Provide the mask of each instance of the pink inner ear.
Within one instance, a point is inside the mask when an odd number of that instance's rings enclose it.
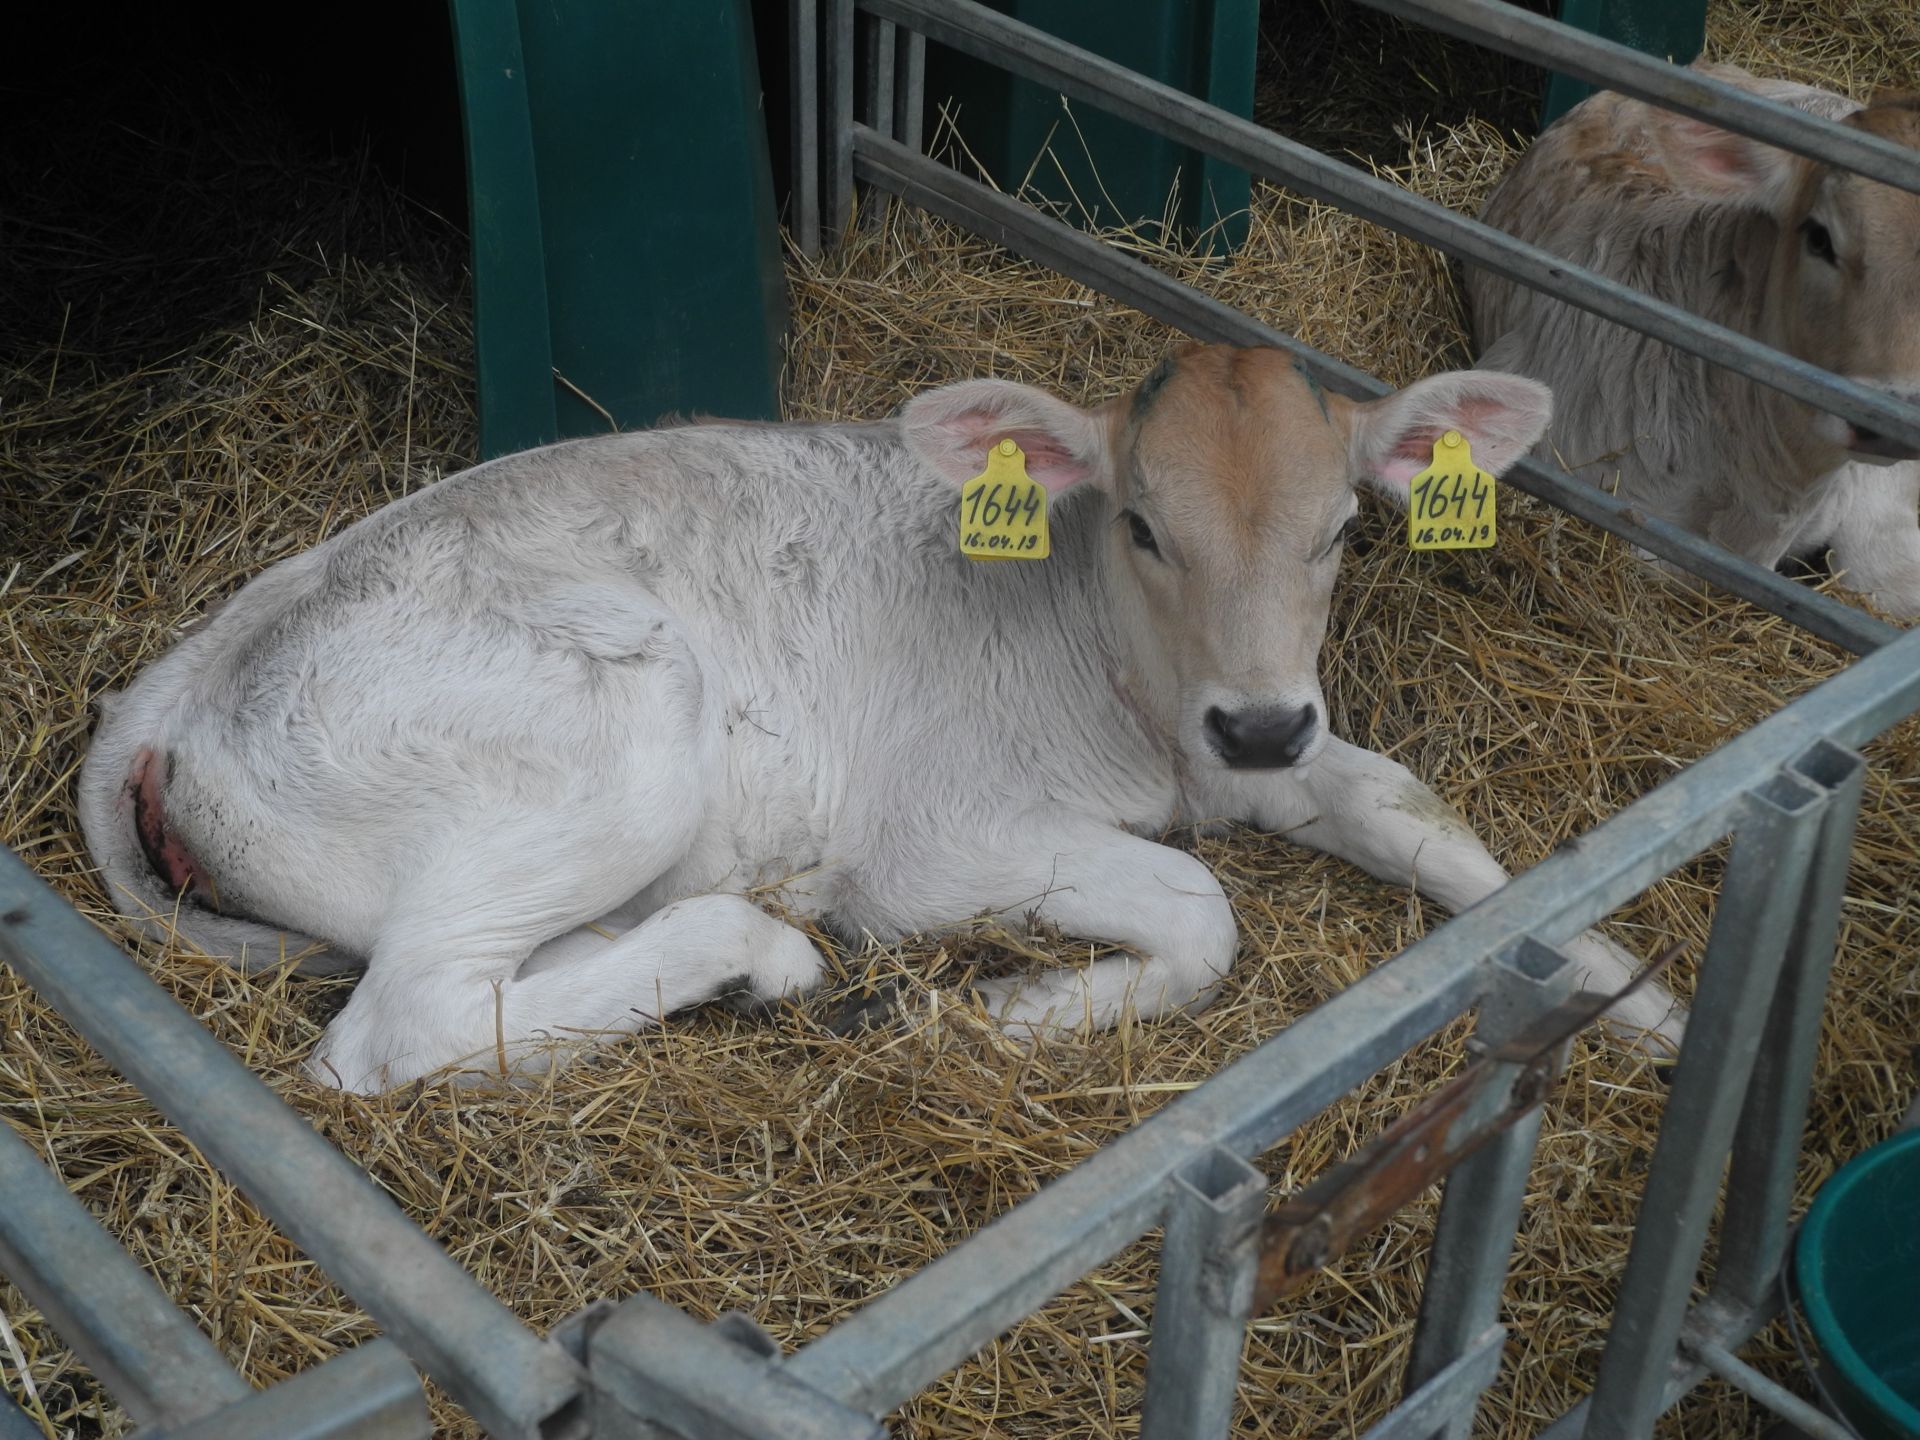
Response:
[[[1051,432],[1035,429],[1007,428],[1002,421],[997,427],[989,415],[967,415],[963,421],[969,449],[979,459],[975,474],[985,470],[989,451],[1002,439],[1011,439],[1024,453],[1028,476],[1053,494],[1080,482],[1088,473],[1087,462]]]

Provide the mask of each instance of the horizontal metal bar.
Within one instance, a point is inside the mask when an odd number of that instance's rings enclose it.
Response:
[[[858,8],[912,27],[943,43],[1340,208],[1747,376],[1771,388],[1911,446],[1920,447],[1920,407],[1864,386],[1562,259],[1415,194],[1047,34],[968,0],[858,0]]]
[[[763,1440],[776,1434],[783,1440],[885,1440],[885,1428],[854,1413],[835,1400],[808,1388],[777,1356],[739,1342],[721,1324],[707,1325],[643,1291],[625,1301],[592,1329],[587,1342],[595,1393],[594,1435],[617,1436],[664,1433],[690,1440]]]
[[[1479,1396],[1491,1385],[1497,1374],[1507,1332],[1497,1324],[1485,1332],[1467,1351],[1428,1380],[1367,1431],[1362,1440],[1420,1440],[1471,1422]]]
[[[1920,154],[1895,142],[1752,93],[1730,84],[1497,0],[1359,0],[1367,6],[1579,79],[1912,192],[1920,192]]]
[[[1357,399],[1372,399],[1391,391],[1383,382],[1014,199],[859,127],[854,127],[855,162],[860,178],[980,233],[994,241],[1205,340],[1244,345],[1271,345],[1290,353],[1331,389]],[[1678,526],[1643,515],[1627,503],[1539,462],[1525,459],[1506,477],[1514,486],[1622,538],[1784,618],[1808,632],[1861,655],[1903,634],[1900,628],[1734,554]]]
[[[807,1383],[875,1416],[890,1410],[1160,1221],[1170,1178],[1217,1143],[1242,1155],[1257,1153],[1473,1004],[1486,981],[1477,957],[1466,945],[1416,946],[1335,997],[1140,1126],[1107,1144],[1044,1189],[793,1355],[787,1366]]]
[[[137,1440],[428,1440],[432,1433],[431,1415],[421,1383],[398,1347],[383,1339],[373,1339],[194,1423],[141,1434]]]
[[[41,881],[10,851],[0,850],[0,956],[187,1135],[356,1300],[403,1349],[499,1440],[558,1440],[561,1414],[576,1404],[584,1381],[578,1366],[560,1350],[534,1335],[366,1177],[253,1075],[128,957]]]
[[[1687,768],[1596,828],[1568,844],[1126,1134],[794,1356],[791,1367],[817,1387],[876,1415],[892,1408],[1156,1222],[1166,1179],[1210,1144],[1255,1155],[1459,1010],[1487,985],[1489,960],[1534,937],[1553,945],[1569,940],[1723,835],[1748,796],[1823,736],[1854,746],[1920,707],[1920,630],[1857,662]]]
[[[170,1300],[138,1263],[113,1239],[10,1125],[0,1122],[0,1270],[36,1306],[130,1416],[143,1425],[193,1420],[253,1393],[210,1340]]]
[[[1859,1440],[1852,1430],[1745,1364],[1724,1347],[1705,1341],[1696,1340],[1682,1344],[1683,1351],[1698,1361],[1708,1371],[1752,1397],[1768,1410],[1814,1440]]]

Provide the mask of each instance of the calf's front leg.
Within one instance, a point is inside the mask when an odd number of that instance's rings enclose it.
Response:
[[[945,914],[914,916],[910,928],[931,928],[988,912],[1014,921],[1032,915],[1071,936],[1125,947],[1131,954],[1098,959],[1087,965],[986,980],[977,989],[989,1010],[1011,1034],[1037,1036],[1111,1027],[1131,1008],[1144,1019],[1205,1005],[1231,965],[1237,948],[1237,926],[1227,899],[1214,875],[1195,857],[1084,817],[1029,812],[959,851],[942,867],[949,893]]]
[[[1477,903],[1507,883],[1508,875],[1458,813],[1396,761],[1332,737],[1323,752],[1305,772],[1277,776],[1251,785],[1253,822],[1300,843],[1349,860],[1377,876],[1418,890],[1456,913]],[[1612,1027],[1661,1052],[1677,1047],[1684,1028],[1684,1010],[1669,994],[1650,983],[1607,1012]],[[1634,955],[1591,931],[1566,945],[1589,988],[1608,992],[1622,989],[1641,967]]]

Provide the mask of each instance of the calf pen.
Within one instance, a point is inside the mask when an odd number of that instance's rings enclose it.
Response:
[[[618,1433],[651,1422],[685,1434],[874,1433],[870,1415],[891,1408],[1087,1269],[1164,1220],[1168,1229],[1148,1381],[1148,1433],[1220,1433],[1251,1297],[1265,1181],[1246,1163],[1370,1074],[1468,1009],[1483,1007],[1482,1036],[1496,1047],[1555,1005],[1567,982],[1552,947],[1732,831],[1736,838],[1700,984],[1697,1029],[1679,1068],[1590,1422],[1609,1434],[1642,1431],[1667,1391],[1700,1367],[1735,1374],[1725,1353],[1764,1315],[1767,1283],[1785,1226],[1789,1174],[1861,775],[1853,747],[1920,705],[1912,639],[1894,643],[1759,725],[1210,1080],[937,1263],[781,1362],[737,1319],[706,1328],[644,1297],[536,1340],[124,959],[11,863],[0,894],[0,943],[19,969],[357,1297],[399,1346],[496,1434]],[[100,1245],[69,1197],[44,1195],[61,1228],[23,1221],[0,1260],[60,1323],[135,1415],[189,1433],[423,1433],[417,1393],[388,1346],[364,1347],[249,1401],[227,1415],[237,1382],[180,1317],[154,1303],[135,1267],[106,1265],[68,1246]],[[1476,1113],[1527,1116],[1459,1169],[1448,1187],[1405,1404],[1377,1433],[1430,1433],[1466,1416],[1499,1360],[1495,1314],[1539,1110],[1511,1102],[1527,1067],[1496,1055]],[[1714,555],[1685,536],[1640,529],[1590,490],[1554,492],[1551,474],[1537,482],[1585,513],[1858,651],[1871,650],[1896,632],[1826,598]],[[1687,1308],[1719,1169],[1704,1158],[1736,1151],[1720,1268],[1708,1302]],[[1204,337],[1283,342],[1218,306],[1170,317]],[[1105,288],[1166,306],[1155,272],[1119,266]],[[1042,256],[1063,270],[1083,236],[1042,224],[1031,232],[1063,248]],[[911,8],[974,24],[1001,23],[970,7],[929,5]],[[1365,390],[1365,379],[1310,355],[1330,384]],[[842,54],[834,92],[851,118],[850,54]],[[828,15],[835,40],[853,35],[850,8]],[[1044,37],[1012,33],[1025,57],[1047,54]],[[1888,434],[1912,418],[1864,408]],[[875,142],[839,130],[855,163]],[[1328,1211],[1321,1249],[1337,1249],[1339,1215]],[[997,196],[954,190],[983,207]]]

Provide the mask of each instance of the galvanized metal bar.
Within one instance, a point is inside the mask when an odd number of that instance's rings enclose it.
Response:
[[[895,68],[898,60],[895,23],[889,20],[872,18],[868,27],[864,79],[865,93],[864,124],[883,138],[894,139]]]
[[[1754,1310],[1732,1309],[1711,1301],[1693,1307],[1687,1314],[1678,1348],[1667,1370],[1661,1404],[1663,1411],[1679,1401],[1709,1373],[1703,1364],[1691,1354],[1693,1347],[1702,1341],[1729,1349],[1746,1342],[1773,1318],[1773,1307]],[[1590,1395],[1580,1400],[1538,1433],[1534,1440],[1581,1440],[1591,1405]]]
[[[1454,1434],[1463,1420],[1470,1422],[1478,1400],[1497,1376],[1507,1331],[1495,1324],[1478,1336],[1456,1359],[1437,1372],[1364,1434],[1363,1440],[1425,1440],[1434,1434]]]
[[[0,1390],[0,1440],[48,1440],[39,1425],[35,1423],[22,1406],[3,1390]]]
[[[379,1323],[383,1330],[499,1440],[561,1440],[584,1379],[565,1353],[534,1335],[341,1154],[273,1094],[131,960],[7,851],[0,851],[0,959],[4,959],[246,1192]]]
[[[1758,97],[1738,87],[1517,7],[1492,0],[1359,0],[1370,7],[1570,76],[1910,191],[1920,192],[1920,155],[1902,145],[1779,102]]]
[[[1768,1304],[1786,1247],[1795,1174],[1863,784],[1866,764],[1857,753],[1831,743],[1815,747],[1793,767],[1793,773],[1830,796],[1761,1043],[1735,1133],[1712,1293],[1724,1303],[1743,1306]]]
[[[889,140],[894,138],[896,71],[898,57],[897,28],[893,21],[867,16],[863,73],[864,125],[878,135]],[[884,220],[885,207],[876,199],[860,213],[860,225],[869,230],[878,228]]]
[[[1390,392],[1385,383],[1126,255],[1088,235],[931,160],[856,127],[855,162],[861,179],[972,229],[996,242],[1205,340],[1244,345],[1272,345],[1289,353],[1332,389],[1356,399],[1370,399]],[[1776,614],[1815,635],[1861,655],[1903,634],[1898,627],[1753,563],[1679,527],[1640,514],[1634,507],[1556,469],[1527,459],[1510,471],[1507,482]]]
[[[142,1433],[138,1440],[431,1440],[432,1421],[423,1387],[399,1348],[388,1341],[376,1338],[192,1423]]]
[[[896,90],[896,111],[894,135],[908,150],[918,151],[923,148],[925,93],[926,41],[924,34],[902,28],[899,32],[899,78]]]
[[[791,105],[791,188],[794,241],[801,253],[810,258],[819,256],[821,245],[820,212],[820,88],[819,77],[820,21],[817,0],[791,0],[789,14]]]
[[[252,1394],[251,1387],[231,1367],[209,1338],[186,1317],[9,1125],[0,1122],[0,1270],[36,1306],[121,1405],[141,1425],[192,1420]]]
[[[1474,1351],[1497,1322],[1504,1283],[1519,1224],[1542,1118],[1537,1108],[1456,1168],[1446,1182],[1405,1379],[1408,1403]],[[1574,987],[1578,967],[1560,950],[1529,941],[1499,967],[1500,981],[1482,1007],[1475,1040],[1498,1048],[1562,1002]],[[1466,1440],[1472,1429],[1475,1406],[1471,1402],[1450,1412],[1434,1433],[1456,1440]]]
[[[1581,267],[1312,149],[969,0],[858,0],[862,9],[916,29],[948,45],[1342,209],[1718,364],[1818,408],[1912,446],[1920,447],[1920,407],[1849,380]]]
[[[1711,1373],[1752,1397],[1768,1410],[1812,1440],[1859,1440],[1854,1431],[1742,1362],[1728,1350],[1708,1342],[1694,1341],[1685,1344],[1684,1349]]]
[[[1737,828],[1701,972],[1693,1018],[1678,1063],[1585,1425],[1587,1440],[1629,1440],[1649,1434],[1661,1408],[1741,1104],[1818,838],[1832,795],[1783,769],[1748,796]]]
[[[1008,1212],[959,1250],[942,1257],[800,1351],[788,1363],[812,1385],[872,1414],[889,1410],[1154,1224],[1164,1182],[1209,1144],[1254,1156],[1486,991],[1492,958],[1532,937],[1563,944],[1724,834],[1759,776],[1773,775],[1822,737],[1856,744],[1920,707],[1920,631],[1914,631],[1853,665],[1701,759],[1585,835],[1561,847],[1491,897],[1444,925]]]
[[[824,234],[836,243],[846,235],[853,216],[852,134],[854,125],[855,0],[822,0],[824,24],[820,67],[825,131],[823,138],[822,225]]]
[[[1476,945],[1411,948],[1147,1121],[1106,1145],[1048,1186],[793,1355],[787,1365],[805,1382],[869,1414],[884,1414],[1145,1232],[1161,1218],[1167,1181],[1215,1144],[1245,1155],[1265,1148],[1474,1002],[1484,983]]]
[[[644,1292],[625,1301],[592,1330],[586,1342],[594,1385],[593,1440],[660,1435],[659,1427],[685,1440],[887,1440],[882,1426],[808,1387],[774,1354],[743,1344],[721,1325],[708,1326]]]
[[[1258,1255],[1255,1239],[1268,1192],[1268,1179],[1239,1155],[1214,1146],[1173,1179],[1160,1262],[1140,1433],[1142,1440],[1224,1440],[1230,1431]]]

